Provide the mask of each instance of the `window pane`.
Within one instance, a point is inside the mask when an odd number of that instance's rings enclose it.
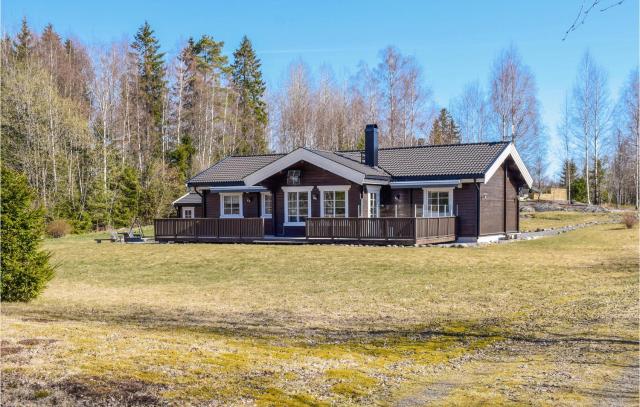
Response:
[[[325,198],[324,205],[324,216],[327,217],[333,216],[333,208],[332,201],[326,200]]]
[[[299,204],[299,211],[298,216],[299,220],[298,221],[302,222],[306,220],[308,213],[308,192],[299,192],[298,194]]]
[[[272,213],[272,198],[271,194],[264,194],[264,208],[263,210],[265,215],[271,215]]]

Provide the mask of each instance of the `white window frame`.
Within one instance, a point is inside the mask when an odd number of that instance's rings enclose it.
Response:
[[[267,219],[272,219],[273,215],[273,194],[270,192],[261,192],[261,217]],[[265,199],[268,195],[271,199],[271,213],[267,214],[266,212],[265,214]]]
[[[423,218],[432,218],[443,217],[438,214],[437,216],[426,216],[430,214],[428,196],[430,192],[448,192],[449,210],[447,216],[453,216],[453,209],[454,205],[453,196],[453,188],[423,188]]]
[[[371,218],[376,218],[380,217],[380,194],[381,186],[366,185],[366,192],[365,196],[366,202],[366,206],[367,210],[364,217]],[[377,205],[375,209],[375,216],[371,216],[370,199],[370,195],[376,195],[376,203]]]
[[[195,218],[195,207],[189,207],[185,206],[181,208],[181,214],[183,219],[191,219]],[[189,217],[187,217],[185,211],[191,211],[191,216]]]
[[[305,226],[305,222],[288,222],[288,204],[289,206],[288,197],[288,192],[306,192],[308,200],[308,211],[307,218],[311,216],[312,199],[311,192],[314,187],[312,186],[283,186],[282,189],[284,193],[284,226]]]
[[[348,193],[351,187],[350,185],[324,185],[322,186],[318,186],[318,190],[320,191],[320,217],[325,217],[324,206],[324,192],[345,192],[345,218],[349,218],[349,201],[348,197],[349,193]]]
[[[243,193],[239,192],[237,193],[220,193],[220,218],[243,218]],[[239,202],[240,214],[224,214],[224,198],[228,196],[230,197],[233,196],[239,196]]]

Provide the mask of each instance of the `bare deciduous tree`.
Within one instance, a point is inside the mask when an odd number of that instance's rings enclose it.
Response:
[[[597,163],[601,157],[603,140],[606,136],[611,113],[607,87],[607,78],[605,72],[596,63],[587,51],[580,62],[576,80],[573,91],[573,119],[574,131],[584,151],[584,163],[587,193],[587,200],[590,205],[593,201],[599,204],[600,196],[600,180]],[[594,171],[594,177],[590,176],[591,167]]]
[[[478,81],[466,85],[462,94],[451,103],[451,111],[456,123],[459,126],[462,138],[462,142],[480,142],[489,140],[489,129],[491,118],[491,113],[489,104],[486,96]]]
[[[496,115],[498,129],[501,135],[502,140],[514,142],[526,160],[530,160],[538,147],[541,129],[537,91],[534,76],[528,67],[523,63],[517,50],[513,45],[501,52],[494,63],[490,84],[490,100],[491,106]]]

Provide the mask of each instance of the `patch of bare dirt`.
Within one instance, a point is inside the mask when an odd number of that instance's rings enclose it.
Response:
[[[118,381],[110,380],[105,380],[98,377],[72,377],[64,380],[55,384],[56,388],[62,391],[79,403],[85,405],[99,406],[108,405],[144,406],[153,405],[165,405],[166,403],[156,396],[158,390],[157,386],[153,386],[142,381],[130,380],[122,380]]]
[[[57,342],[57,340],[53,339],[48,339],[28,338],[30,339],[26,339],[18,341],[17,343],[21,345],[32,346],[42,345],[46,345]]]
[[[6,346],[2,345],[1,347],[0,345],[0,356],[6,356],[19,353],[26,349],[20,346]]]

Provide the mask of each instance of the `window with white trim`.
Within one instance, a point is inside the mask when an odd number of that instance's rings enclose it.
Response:
[[[287,211],[285,225],[303,225],[309,215],[310,210],[309,199],[310,191],[288,191],[286,194],[286,199]]]
[[[194,218],[194,208],[192,207],[183,207],[182,210],[182,217],[186,219],[189,219]]]
[[[346,198],[346,191],[322,191],[323,197],[323,212],[322,217],[347,217]]]
[[[366,197],[367,208],[366,217],[375,218],[379,217],[380,211],[380,186],[367,185],[365,199]]]
[[[425,217],[439,217],[452,216],[453,212],[452,210],[453,202],[453,189],[424,189],[424,198],[423,213]]]
[[[348,192],[351,186],[347,185],[326,185],[322,186],[318,186],[320,193],[321,202],[320,203],[320,217],[336,217],[343,218],[349,216],[348,209]]]
[[[261,216],[264,218],[272,218],[272,196],[271,192],[261,192]]]
[[[379,217],[379,193],[377,192],[371,192],[373,193],[368,193],[368,217],[371,218],[375,218]]]
[[[220,207],[221,205],[220,214],[221,218],[243,218],[242,197],[242,193],[220,193]]]

